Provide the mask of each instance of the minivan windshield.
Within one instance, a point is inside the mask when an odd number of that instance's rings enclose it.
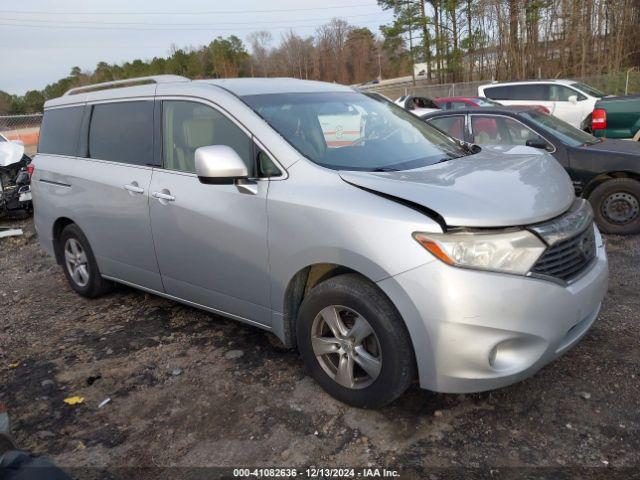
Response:
[[[592,145],[601,141],[601,140],[588,133],[574,127],[568,123],[556,117],[538,110],[527,110],[519,113],[519,115],[528,119],[536,124],[542,129],[559,138],[565,144],[574,147]]]
[[[379,96],[353,92],[319,92],[315,93],[299,93],[267,94],[246,96],[242,99],[286,140],[303,155],[319,165],[336,170],[393,171],[418,168],[469,154],[457,141],[425,123],[419,118]]]

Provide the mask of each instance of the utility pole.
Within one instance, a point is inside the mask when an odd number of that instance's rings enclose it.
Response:
[[[379,50],[377,54],[378,62],[378,80],[380,81],[382,80],[381,65],[381,53]]]
[[[412,25],[413,24],[409,23],[409,40],[410,50],[411,62],[412,82],[414,87],[416,86],[415,67],[415,62],[413,46],[412,33]]]

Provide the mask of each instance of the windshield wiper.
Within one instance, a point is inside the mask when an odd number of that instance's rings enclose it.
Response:
[[[398,169],[390,167],[379,167],[369,171],[372,172],[395,172],[399,171]]]

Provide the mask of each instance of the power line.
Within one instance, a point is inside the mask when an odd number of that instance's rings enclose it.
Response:
[[[72,25],[65,26],[59,25],[36,25],[9,23],[0,23],[0,26],[5,27],[53,29],[82,29],[112,31],[236,31],[240,30],[247,31],[256,31],[256,27],[234,27],[220,28],[213,25],[207,28],[199,27],[158,28],[136,27],[120,27],[116,26],[110,27],[106,26]],[[299,28],[320,27],[316,22],[311,24],[305,24],[274,26],[269,28],[273,30],[280,29],[291,29],[294,27]],[[360,23],[368,26],[374,23],[381,23],[377,20],[365,22]]]
[[[86,11],[82,12],[74,11],[51,11],[35,10],[31,11],[21,10],[8,10],[4,9],[0,10],[0,14],[6,14],[4,13],[25,15],[32,14],[59,15],[194,15],[217,14],[245,14],[306,11],[323,10],[378,6],[375,4],[365,3],[363,4],[340,5],[332,6],[282,9],[252,10],[189,11],[188,12],[182,11],[133,11],[115,11],[111,12],[105,11]]]
[[[216,24],[199,26],[172,27],[169,23],[160,28],[147,27],[115,26],[73,25],[61,25],[58,21],[54,24],[48,24],[8,23],[0,23],[0,27],[11,27],[22,28],[64,30],[74,29],[79,30],[122,31],[209,31],[255,31],[259,29],[254,26],[248,27],[237,26],[235,27],[217,27]],[[277,25],[269,26],[270,30],[294,29],[299,28],[312,28],[321,26],[321,24],[315,23],[291,25],[288,21],[286,25]],[[380,24],[385,19],[376,19],[372,20],[358,22],[358,25],[363,25],[370,26],[373,24]],[[251,25],[256,25],[252,21]]]
[[[56,26],[77,25],[103,25],[107,26],[111,25],[118,26],[143,26],[147,25],[160,27],[163,26],[171,27],[186,26],[205,26],[210,27],[214,22],[200,23],[167,23],[145,22],[110,22],[82,20],[77,21],[69,20],[50,20],[38,19],[0,18],[0,22],[20,22],[48,24]],[[321,18],[316,18],[289,20],[259,21],[245,22],[223,22],[215,21],[214,25],[250,25],[277,24],[297,22],[315,22],[330,21],[333,17],[325,17]],[[382,16],[381,12],[373,12],[375,13],[341,16],[337,18],[348,20],[363,17]]]

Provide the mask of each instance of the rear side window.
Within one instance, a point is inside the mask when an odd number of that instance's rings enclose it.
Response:
[[[519,85],[514,87],[513,100],[537,100],[541,101],[550,100],[550,96],[549,85],[541,84],[532,84],[528,85]]]
[[[549,85],[543,84],[521,84],[519,85],[492,87],[484,89],[486,97],[496,100],[535,100],[542,101],[550,99]]]
[[[496,100],[510,100],[514,98],[512,94],[512,86],[500,86],[498,87],[492,87],[484,89],[484,95],[488,98]]]
[[[79,133],[84,109],[83,105],[78,107],[72,107],[47,110],[44,113],[39,139],[38,152],[45,154],[51,154],[71,156],[77,156]]]
[[[153,165],[153,115],[154,101],[135,101],[130,102],[98,104],[93,106],[89,131],[89,140],[88,157],[92,158],[136,165]]]

